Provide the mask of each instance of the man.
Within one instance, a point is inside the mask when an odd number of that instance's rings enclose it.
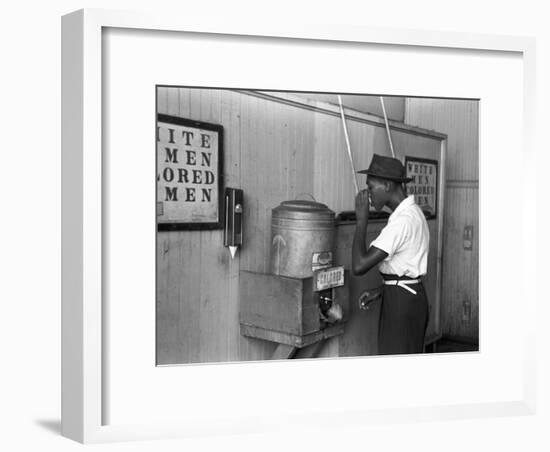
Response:
[[[428,305],[425,291],[420,279],[426,273],[429,244],[429,230],[424,214],[415,202],[413,195],[407,197],[404,185],[412,180],[406,177],[405,168],[399,160],[374,154],[369,169],[357,172],[367,175],[367,189],[359,192],[356,198],[356,209],[357,221],[352,250],[352,270],[355,275],[363,275],[377,265],[384,281],[379,330],[379,354],[388,354],[421,353],[428,319]],[[365,241],[371,203],[379,211],[388,206],[392,212],[385,227],[367,249]]]

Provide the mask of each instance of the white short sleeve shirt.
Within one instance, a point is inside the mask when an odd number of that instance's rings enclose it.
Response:
[[[426,219],[422,211],[414,201],[414,195],[410,195],[399,204],[389,217],[387,225],[383,228],[378,237],[370,245],[387,252],[388,256],[378,265],[381,273],[390,274],[415,278],[426,274],[429,245],[429,231]]]

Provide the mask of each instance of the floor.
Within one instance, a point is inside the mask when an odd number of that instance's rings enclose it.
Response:
[[[426,350],[427,353],[439,353],[462,352],[479,351],[479,345],[470,343],[462,342],[446,338],[442,338],[434,343],[429,345]]]

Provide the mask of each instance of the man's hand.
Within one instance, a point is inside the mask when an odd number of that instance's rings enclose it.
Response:
[[[370,205],[369,196],[370,198],[368,189],[364,189],[359,192],[356,197],[355,202],[355,208],[357,220],[368,220],[369,216]]]
[[[368,223],[370,203],[370,194],[367,188],[357,194],[355,204],[357,219],[352,248],[352,271],[355,276],[364,274],[388,256],[386,252],[371,245],[367,251],[366,244],[366,239]]]

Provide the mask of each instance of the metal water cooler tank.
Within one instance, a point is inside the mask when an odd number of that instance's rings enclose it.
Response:
[[[271,251],[270,270],[272,274],[294,278],[307,278],[313,276],[313,269],[327,267],[332,264],[332,256],[335,232],[335,213],[324,204],[313,201],[303,200],[292,200],[283,202],[272,210],[271,231]]]

